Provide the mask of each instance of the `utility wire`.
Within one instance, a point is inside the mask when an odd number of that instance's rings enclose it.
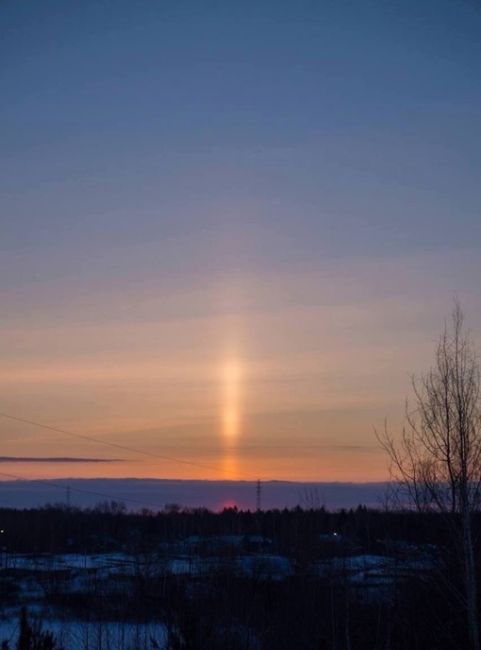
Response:
[[[222,472],[221,468],[205,464],[190,460],[182,459],[172,456],[165,455],[138,449],[133,447],[103,440],[89,435],[75,433],[70,431],[41,423],[2,412],[0,412],[0,417],[14,421],[38,427],[75,438],[89,441],[108,446],[117,449],[172,462],[175,462],[213,471]]]

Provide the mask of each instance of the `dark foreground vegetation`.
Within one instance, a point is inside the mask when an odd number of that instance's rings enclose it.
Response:
[[[166,650],[361,650],[460,649],[468,646],[462,588],[462,574],[457,553],[451,548],[449,525],[443,515],[435,514],[382,512],[363,508],[335,513],[316,508],[244,513],[231,508],[217,514],[201,509],[187,511],[173,506],[161,512],[128,513],[120,503],[106,503],[87,511],[60,506],[31,510],[0,510],[2,557],[0,595],[4,620],[14,617],[21,621],[2,647],[23,650],[130,649],[162,648]],[[77,630],[94,622],[98,631],[113,624],[143,626],[144,634],[113,641],[93,635],[81,636]],[[70,621],[76,624],[76,641],[66,641],[55,631]],[[481,532],[481,518],[473,518],[476,540]]]

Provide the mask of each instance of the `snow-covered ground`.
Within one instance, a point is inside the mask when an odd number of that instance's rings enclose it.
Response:
[[[72,554],[55,555],[7,555],[4,559],[4,567],[11,570],[29,571],[34,574],[40,572],[71,572],[76,575],[83,572],[94,573],[98,577],[106,577],[118,574],[131,575],[141,572],[147,572],[151,575],[171,574],[178,575],[206,576],[219,571],[231,571],[235,573],[250,576],[278,579],[292,574],[293,570],[288,558],[276,555],[242,555],[231,559],[214,557],[202,558],[195,556],[181,555],[165,558],[135,559],[128,554],[116,553],[92,554]]]
[[[52,631],[58,641],[58,645],[65,650],[150,650],[166,648],[166,628],[160,624],[136,624],[116,622],[87,622],[42,618],[43,622],[42,630]],[[4,640],[10,641],[10,647],[15,647],[18,631],[18,618],[11,615],[0,620],[0,643]]]
[[[9,554],[4,557],[4,567],[8,569],[19,569],[33,571],[47,571],[85,569],[85,570],[107,568],[115,569],[128,567],[133,564],[132,558],[126,554],[120,553],[88,554],[82,554],[73,553],[69,554],[47,555],[36,555],[32,554],[20,555]]]

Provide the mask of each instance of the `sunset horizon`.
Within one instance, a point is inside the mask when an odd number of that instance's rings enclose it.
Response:
[[[121,1],[117,7],[91,0],[76,6],[51,0],[40,4],[4,2],[1,75],[7,99],[1,107],[3,134],[1,296],[0,433],[4,473],[28,479],[80,477],[385,482],[390,465],[373,432],[385,424],[400,435],[404,419],[404,401],[411,393],[411,377],[429,368],[437,340],[457,296],[476,342],[481,333],[479,184],[475,170],[479,160],[478,32],[481,16],[475,6],[409,2],[402,8],[372,2],[364,7],[263,2],[242,7]]]

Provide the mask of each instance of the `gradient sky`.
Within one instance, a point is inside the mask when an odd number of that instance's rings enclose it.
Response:
[[[386,458],[377,448],[372,429],[388,418],[395,428],[401,420],[410,374],[425,369],[455,294],[461,299],[475,338],[481,331],[481,5],[473,0],[309,1],[55,0],[4,0],[0,5],[0,164],[1,226],[0,249],[0,411],[150,453],[194,461],[189,465],[136,454],[0,418],[1,456],[123,458],[121,463],[2,463],[0,470],[23,476],[148,476],[162,478],[261,478],[368,481],[387,477]]]

